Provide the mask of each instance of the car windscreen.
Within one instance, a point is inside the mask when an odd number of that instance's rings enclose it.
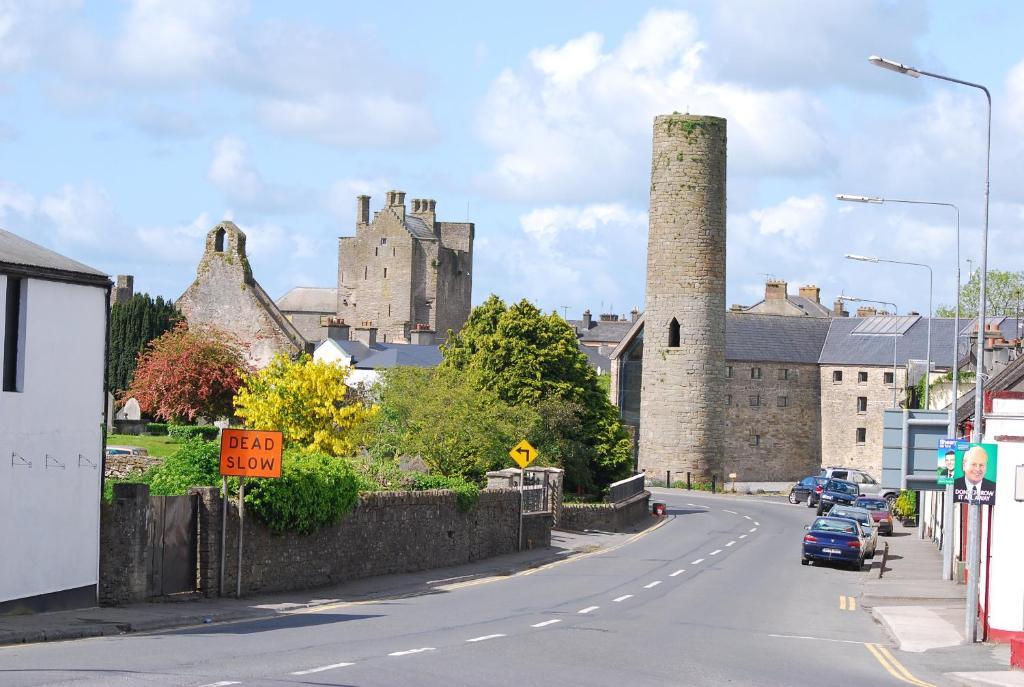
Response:
[[[826,490],[853,495],[859,494],[859,490],[854,484],[836,480],[830,480],[826,486]]]
[[[888,510],[888,505],[886,501],[882,500],[857,500],[854,505],[870,510],[877,511]]]
[[[854,523],[845,522],[831,518],[818,518],[811,527],[812,530],[816,530],[828,532],[837,532],[851,534],[857,534],[854,530]]]
[[[870,515],[866,513],[860,512],[849,511],[840,507],[833,508],[832,516],[837,517],[849,518],[860,522],[867,523],[871,521]]]

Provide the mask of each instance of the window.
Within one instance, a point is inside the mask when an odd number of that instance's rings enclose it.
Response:
[[[749,442],[751,446],[761,446],[761,435],[753,433],[750,436],[750,440]]]
[[[24,288],[25,279],[8,276],[6,281],[5,324],[3,347],[3,360],[2,391],[7,392],[18,392],[23,390],[23,364],[25,325]]]
[[[889,385],[893,385],[894,376],[894,372],[885,372],[883,378],[885,384]]]
[[[833,383],[837,384],[842,382],[843,376],[843,372],[840,370],[834,370],[833,373]]]
[[[791,377],[789,376],[790,370],[787,368],[780,368],[778,371],[778,380],[787,380]]]
[[[380,245],[382,246],[387,245],[387,239],[386,237],[382,237],[380,241]]]
[[[777,396],[777,407],[787,407],[788,403],[788,396]]]
[[[858,383],[866,383],[868,380],[868,371],[858,371]]]
[[[396,256],[396,247],[393,247],[393,256]]]
[[[725,377],[728,378],[732,378],[733,374],[733,367],[730,365],[726,365],[725,372]]]
[[[752,367],[751,370],[751,376],[750,374],[751,379],[762,379],[762,371],[760,367]]]
[[[216,252],[224,252],[224,245],[225,229],[219,229],[215,235],[215,244],[214,248]]]
[[[391,317],[391,304],[388,304],[388,317]]]
[[[383,278],[385,279],[387,278],[387,274],[388,268],[386,267],[384,268],[383,269]]]
[[[749,406],[754,407],[760,406],[760,399],[759,395],[751,395],[749,398]]]
[[[856,444],[866,444],[866,428],[862,427],[856,428]]]
[[[375,247],[375,257],[377,257],[379,256],[378,252],[379,248]]]
[[[860,396],[862,397],[857,397],[857,413],[867,413],[867,397]]]
[[[680,326],[677,319],[673,318],[669,326],[669,336],[668,347],[680,347]]]
[[[368,277],[368,267],[366,266],[364,266],[364,279],[365,281]]]
[[[724,403],[726,406],[730,406],[732,402],[732,398],[731,394],[726,394],[724,398],[725,399]]]

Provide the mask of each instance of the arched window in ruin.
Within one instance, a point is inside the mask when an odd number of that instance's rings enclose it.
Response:
[[[222,228],[217,230],[215,237],[215,252],[224,252],[224,246],[225,230]]]
[[[669,336],[668,347],[676,348],[680,346],[680,326],[676,318],[673,318],[669,325]]]

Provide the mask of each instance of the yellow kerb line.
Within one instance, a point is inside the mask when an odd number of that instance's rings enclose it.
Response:
[[[865,643],[865,646],[889,674],[900,681],[915,685],[918,687],[935,687],[934,685],[920,680],[914,677],[887,649],[876,644],[869,643]]]

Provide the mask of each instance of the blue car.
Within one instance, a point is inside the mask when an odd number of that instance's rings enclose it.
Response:
[[[817,517],[812,525],[806,527],[807,533],[803,536],[801,564],[806,565],[813,561],[830,561],[848,564],[854,569],[860,569],[863,565],[865,557],[858,522],[846,518],[832,517]]]

